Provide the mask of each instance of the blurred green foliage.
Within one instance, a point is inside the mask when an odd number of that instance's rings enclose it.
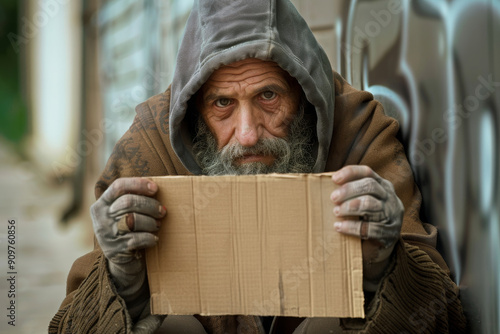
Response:
[[[21,92],[20,69],[20,55],[12,45],[8,35],[13,33],[18,35],[19,8],[22,2],[17,0],[2,0],[0,3],[0,135],[15,144],[20,144],[27,132],[28,126],[27,108]]]

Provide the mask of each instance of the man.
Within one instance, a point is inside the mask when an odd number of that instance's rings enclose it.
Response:
[[[181,333],[263,333],[269,331],[269,318],[235,315],[211,317],[193,316],[159,316],[149,315],[149,293],[142,249],[156,245],[159,222],[168,212],[154,197],[158,186],[141,176],[201,174],[238,174],[280,172],[312,172],[335,171],[331,180],[342,187],[331,194],[333,211],[343,220],[331,227],[339,232],[363,238],[363,268],[367,319],[275,318],[272,330],[276,333],[340,333],[344,331],[362,331],[368,333],[399,333],[464,332],[465,323],[456,287],[448,276],[446,265],[435,248],[436,229],[419,221],[420,194],[414,183],[402,146],[396,138],[398,126],[396,121],[385,116],[381,107],[369,93],[357,91],[332,71],[326,56],[304,21],[287,0],[242,1],[200,0],[194,4],[179,53],[176,71],[171,88],[137,107],[137,116],[129,130],[118,143],[96,187],[97,200],[91,211],[97,243],[94,251],[76,261],[68,279],[68,295],[48,328],[55,333],[117,332],[152,333],[158,329]]]

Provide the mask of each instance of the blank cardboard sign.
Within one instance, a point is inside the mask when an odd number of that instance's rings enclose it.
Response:
[[[151,296],[151,306],[153,314],[185,314],[218,315],[230,314],[314,317],[364,317],[362,279],[362,256],[360,239],[337,233],[332,226],[335,220],[330,194],[336,188],[329,173],[321,174],[277,174],[246,176],[175,176],[150,178],[160,186],[157,198],[167,208],[167,214],[158,233],[159,241],[157,247],[147,250],[147,265]]]

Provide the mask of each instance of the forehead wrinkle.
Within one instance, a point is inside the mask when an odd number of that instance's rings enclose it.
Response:
[[[231,97],[235,95],[239,95],[240,92],[250,89],[247,93],[251,94],[262,92],[269,87],[283,87],[279,93],[283,93],[283,91],[288,91],[290,88],[287,81],[282,78],[272,77],[265,77],[258,80],[248,81],[248,79],[242,80],[236,80],[231,82],[223,81],[209,82],[204,91],[205,95],[205,100],[209,100],[221,96]],[[272,88],[267,90],[273,90]]]
[[[251,92],[262,90],[262,87],[275,85],[282,86],[287,90],[291,88],[288,73],[281,68],[276,62],[264,61],[256,59],[246,59],[244,60],[226,65],[214,71],[202,87],[203,94],[206,100],[208,96],[213,97],[218,95],[226,97],[230,97],[248,89],[248,87],[255,86]]]

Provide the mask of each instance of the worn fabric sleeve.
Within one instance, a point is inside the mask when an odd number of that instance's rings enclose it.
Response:
[[[99,251],[95,251],[86,255],[86,257],[95,259],[94,263],[90,268],[89,272],[83,280],[78,289],[71,292],[71,302],[67,301],[63,304],[52,320],[49,326],[49,333],[127,333],[131,326],[131,320],[126,311],[126,305],[122,298],[117,294],[114,286],[110,278],[107,270],[104,256]]]
[[[49,333],[128,333],[130,329],[130,322],[124,301],[116,292],[108,272],[104,257],[96,241],[94,241],[94,250],[75,261],[67,279],[67,294],[58,311],[51,321],[49,328]],[[163,108],[168,108],[168,102],[169,90],[145,102],[137,107],[138,114],[129,129],[117,143],[95,188],[96,199],[117,179],[123,177],[140,177],[187,173],[179,161],[158,149],[167,145],[159,135],[157,126],[158,121],[153,118]]]
[[[367,333],[466,333],[466,322],[458,295],[458,289],[445,272],[431,260],[427,253],[417,247],[400,241],[395,250],[395,263],[391,272],[385,277],[373,302],[371,313],[368,317],[364,330]]]
[[[94,250],[76,260],[71,269],[67,281],[67,294],[57,313],[53,318],[49,326],[49,333],[86,333],[90,332],[105,333],[127,333],[127,328],[130,329],[130,321],[125,303],[121,297],[117,294],[109,275],[102,251],[94,239]],[[126,176],[137,176],[137,172],[130,165],[127,153],[131,148],[126,144],[134,142],[128,132],[116,145],[107,166],[106,171],[112,171],[105,174],[98,182],[96,188],[96,194],[98,198],[115,179]]]
[[[392,182],[398,196],[404,204],[405,210],[400,240],[393,253],[393,264],[380,285],[371,304],[367,306],[367,318],[362,327],[367,333],[391,333],[406,330],[410,333],[419,332],[459,333],[465,331],[465,320],[458,296],[458,289],[449,276],[449,270],[444,260],[436,249],[437,231],[435,227],[421,222],[419,212],[421,204],[421,195],[414,181],[413,174],[402,145],[397,138],[399,126],[396,120],[386,116],[380,103],[374,100],[370,93],[357,91],[346,83],[341,77],[336,77],[336,117],[328,170],[337,170],[346,165],[367,165],[382,177]]]

